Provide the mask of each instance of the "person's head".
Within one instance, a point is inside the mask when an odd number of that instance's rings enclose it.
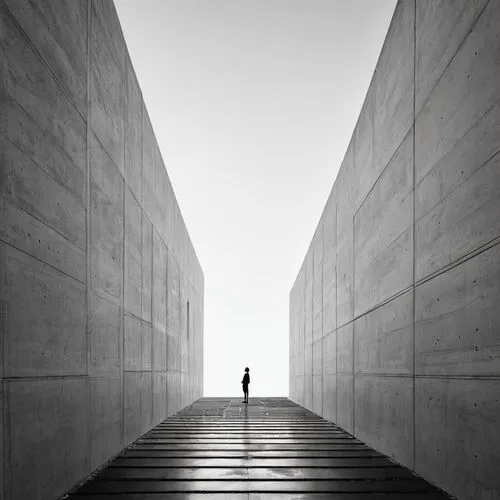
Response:
[[[245,369],[245,372],[249,372],[249,368],[247,366]]]

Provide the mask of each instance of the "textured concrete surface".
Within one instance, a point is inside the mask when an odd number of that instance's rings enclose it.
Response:
[[[122,34],[112,0],[0,0],[0,346],[2,350],[0,420],[0,500],[49,500],[63,494],[149,429],[202,395],[203,309],[204,278],[166,171]]]
[[[397,6],[346,155],[290,295],[290,398],[331,421],[462,500],[500,499],[500,481],[494,470],[500,459],[499,408],[500,354],[498,301],[500,288],[500,0],[400,0]]]
[[[387,499],[444,500],[449,497],[421,479],[325,420],[285,398],[250,398],[248,405],[243,405],[239,399],[203,398],[163,422],[137,440],[91,480],[70,494],[69,499],[110,500],[114,498],[149,499],[229,499],[233,500],[308,499],[378,500]]]

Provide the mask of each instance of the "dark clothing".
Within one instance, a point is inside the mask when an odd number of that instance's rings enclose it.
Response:
[[[248,372],[247,371],[244,375],[242,382],[243,386],[243,391],[245,395],[248,394],[248,386],[250,382],[250,377]]]

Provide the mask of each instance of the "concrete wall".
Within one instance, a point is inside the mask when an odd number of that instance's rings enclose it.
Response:
[[[0,271],[1,339],[2,345],[0,435],[3,463],[0,469],[0,499],[55,499],[151,427],[202,395],[203,275],[168,178],[111,0],[0,0]]]
[[[461,499],[500,499],[500,432],[500,230],[500,0],[403,0],[398,3],[356,126],[339,173],[290,296],[290,398],[332,421]]]

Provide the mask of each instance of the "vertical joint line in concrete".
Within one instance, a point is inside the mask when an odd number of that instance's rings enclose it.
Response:
[[[324,390],[325,385],[324,382],[324,331],[323,327],[324,323],[324,263],[325,259],[324,230],[324,218],[323,220],[321,229],[322,233],[322,251],[321,274],[321,322],[320,324],[321,330],[321,392],[322,401],[321,402],[321,415],[323,418],[325,414],[324,405],[324,401],[325,397]]]
[[[355,324],[354,320],[355,314],[355,258],[355,214],[353,214],[352,219],[352,381],[353,385],[352,390],[352,434],[355,435],[355,400],[356,402],[355,393]],[[354,132],[353,137],[353,149],[352,156],[353,154],[352,164],[353,170],[355,173],[356,143],[356,135]],[[354,193],[350,194],[354,197]]]
[[[305,407],[306,394],[305,390],[306,390],[306,333],[306,309],[307,305],[306,300],[306,290],[307,266],[307,262],[305,259],[304,263],[304,267],[305,275],[303,281],[303,368],[303,372],[302,376],[303,380],[302,384],[303,386],[303,391],[301,404]],[[307,253],[306,258],[307,260]]]
[[[91,373],[92,345],[90,334],[90,322],[89,318],[91,303],[91,146],[91,98],[90,94],[91,68],[91,55],[92,21],[93,0],[90,0],[87,5],[87,85],[87,96],[86,103],[87,107],[86,128],[86,233],[86,332],[86,372],[89,377]],[[91,435],[89,442],[89,451],[91,468],[92,468],[93,426],[91,391],[91,383],[87,388],[87,396],[88,400],[87,407],[89,412],[88,419],[89,428]]]
[[[416,274],[416,214],[415,210],[416,204],[415,194],[416,182],[416,159],[415,152],[416,144],[415,140],[416,124],[416,64],[417,52],[416,47],[417,37],[416,33],[417,27],[417,11],[416,0],[413,0],[414,6],[414,31],[413,36],[414,48],[413,61],[414,65],[413,70],[413,81],[414,85],[413,92],[413,139],[412,137],[413,175],[412,204],[413,217],[412,240],[413,263],[412,270],[412,314],[413,318],[412,327],[412,339],[413,343],[412,362],[413,382],[412,386],[413,392],[412,396],[413,402],[413,444],[412,448],[413,454],[412,461],[413,469],[415,469],[416,449],[416,398],[415,377],[416,355],[416,318],[415,314],[416,296],[416,290],[415,286]]]
[[[336,365],[335,388],[335,423],[339,422],[338,421],[338,263],[337,259],[338,255],[338,202],[339,201],[335,200],[335,338],[336,344],[335,361]]]
[[[126,266],[125,261],[126,229],[126,200],[125,202],[126,194],[125,169],[126,167],[125,151],[126,147],[126,125],[127,97],[126,93],[128,62],[128,58],[125,56],[124,69],[124,81],[122,87],[123,119],[123,169],[124,175],[122,179],[123,192],[122,205],[122,285],[121,304],[122,308],[121,313],[121,362],[120,360],[121,370],[122,400],[122,421],[121,436],[123,446],[128,445],[125,442],[125,366],[124,360],[125,352],[125,305],[124,301],[125,297],[125,270]]]

